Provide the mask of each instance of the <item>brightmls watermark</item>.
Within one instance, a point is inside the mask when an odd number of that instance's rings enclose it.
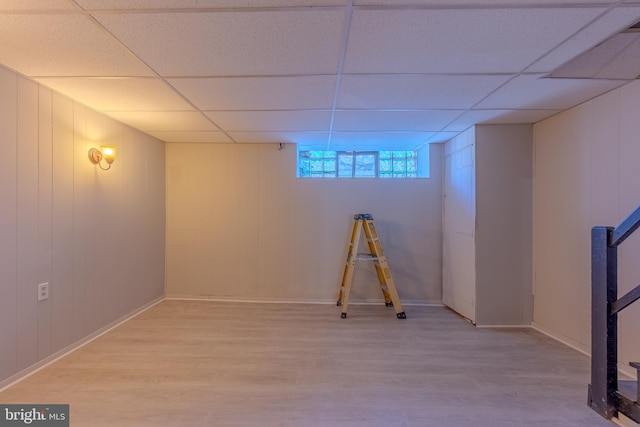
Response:
[[[43,427],[69,427],[69,404],[38,405],[18,404],[0,405],[0,427],[11,426],[26,426],[24,425]]]

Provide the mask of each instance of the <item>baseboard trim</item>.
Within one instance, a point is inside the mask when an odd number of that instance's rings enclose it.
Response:
[[[0,394],[4,391],[48,366],[97,339],[124,323],[165,300],[164,296],[162,296],[140,307],[79,340],[64,348],[54,353],[0,382]]]
[[[168,301],[201,301],[222,302],[268,304],[308,304],[331,305],[336,305],[336,301],[332,299],[330,300],[310,300],[288,299],[264,299],[227,297],[193,296],[181,296],[168,296],[164,298]],[[436,300],[412,300],[408,301],[402,301],[402,306],[443,306],[442,301]],[[384,304],[384,300],[380,299],[365,300],[350,301],[348,305],[377,305]]]
[[[591,353],[590,348],[574,340],[556,332],[552,331],[545,327],[532,321],[532,328],[537,331],[555,340],[560,342],[581,353],[591,358]],[[618,373],[631,380],[636,379],[636,372],[631,368],[618,363]]]
[[[587,356],[591,357],[590,349],[586,346],[570,338],[558,333],[551,330],[535,322],[532,322],[531,327],[535,330],[566,345],[571,348]]]
[[[530,325],[474,325],[479,329],[530,329],[533,327]]]

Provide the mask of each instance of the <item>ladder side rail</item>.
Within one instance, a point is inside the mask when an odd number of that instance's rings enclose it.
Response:
[[[379,236],[372,219],[364,221],[365,232],[372,255],[376,256],[377,260],[374,264],[381,288],[387,306],[393,305],[398,318],[402,319],[406,318],[401,302],[386,259]]]
[[[389,306],[393,305],[392,299],[389,290],[387,280],[385,279],[383,270],[380,265],[379,261],[374,262],[375,269],[381,288],[385,301],[385,305]]]
[[[379,264],[383,261],[387,262],[379,242],[379,238],[372,219],[364,221],[364,228],[365,234],[371,255],[375,258],[374,266],[385,302],[385,305],[390,306],[394,304],[388,288],[388,284],[383,271],[383,267]]]
[[[353,275],[355,268],[355,264],[357,256],[357,252],[362,228],[361,224],[362,220],[356,219],[354,223],[354,229],[352,235],[352,240],[350,246],[350,250],[347,263],[345,267],[345,273],[343,276],[343,282],[341,287],[340,298],[337,304],[342,306],[341,317],[346,319],[351,288],[353,280]]]
[[[345,292],[345,284],[349,278],[349,274],[353,272],[353,268],[355,264],[355,260],[357,259],[357,242],[354,243],[355,238],[358,230],[358,222],[356,218],[353,225],[347,252],[347,259],[344,267],[342,279],[340,286],[339,293],[337,301],[338,306],[342,305]],[[354,249],[354,244],[356,246]]]

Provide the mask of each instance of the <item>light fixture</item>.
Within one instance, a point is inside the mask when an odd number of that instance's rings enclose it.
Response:
[[[101,169],[106,170],[110,169],[112,164],[115,160],[117,148],[116,146],[105,146],[101,145],[100,148],[91,148],[88,153],[89,160],[94,164],[98,165]],[[101,161],[104,160],[108,165],[108,167],[103,167]]]

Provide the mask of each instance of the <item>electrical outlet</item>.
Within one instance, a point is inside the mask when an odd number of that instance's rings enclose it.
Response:
[[[38,285],[38,301],[40,301],[45,300],[49,298],[49,283],[47,282],[48,283],[43,283]]]

